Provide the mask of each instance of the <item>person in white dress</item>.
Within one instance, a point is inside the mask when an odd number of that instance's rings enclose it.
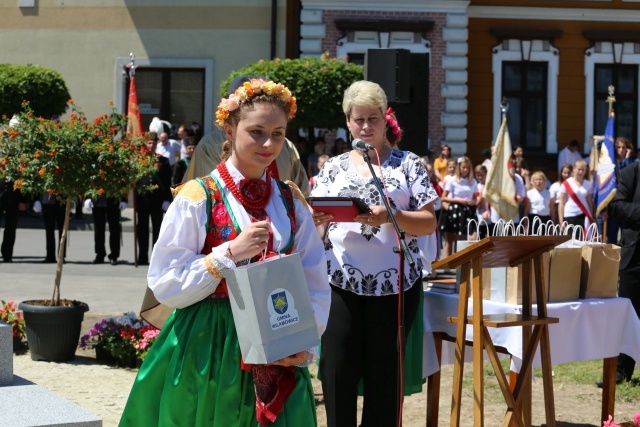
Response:
[[[535,217],[543,224],[546,224],[551,219],[550,212],[550,192],[545,187],[547,179],[543,172],[537,171],[532,174],[531,179],[531,184],[533,188],[527,191],[527,197],[529,200],[529,210],[528,214],[530,226],[533,226]]]
[[[572,177],[564,181],[558,192],[560,200],[558,210],[560,224],[566,221],[569,225],[580,226],[586,229],[593,221],[593,215],[595,208],[593,198],[593,187],[591,183],[588,179],[588,167],[585,161],[579,160],[574,164]]]
[[[558,208],[560,199],[558,196],[558,193],[563,182],[571,176],[573,171],[573,167],[570,163],[565,163],[562,167],[559,174],[559,179],[551,185],[549,189],[550,195],[550,212],[551,218],[554,224],[559,224]]]
[[[470,159],[465,156],[458,160],[455,174],[455,178],[448,181],[445,186],[442,196],[442,201],[448,203],[448,207],[445,213],[445,220],[443,225],[443,229],[445,233],[444,256],[446,257],[455,252],[455,241],[467,238],[468,221],[476,218],[476,208],[478,196],[477,181],[474,177],[473,166]]]

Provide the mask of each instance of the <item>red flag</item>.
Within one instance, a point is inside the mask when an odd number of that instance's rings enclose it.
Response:
[[[127,134],[131,137],[142,137],[142,121],[139,107],[137,91],[133,74],[130,78],[130,83],[128,104],[127,111]]]

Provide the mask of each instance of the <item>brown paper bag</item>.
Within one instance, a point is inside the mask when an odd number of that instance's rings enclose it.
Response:
[[[547,253],[545,253],[548,265],[548,288],[547,302],[557,302],[577,300],[580,295],[580,282],[582,263],[582,247],[557,247]]]
[[[595,298],[612,298],[617,296],[618,279],[620,258],[620,247],[612,244],[603,244],[596,243],[592,244],[588,244],[582,247],[582,265],[580,285],[580,299]]]
[[[152,291],[147,286],[140,312],[140,317],[156,328],[161,329],[170,315],[171,315],[174,309],[165,305],[160,303],[155,297]]]
[[[523,299],[522,278],[523,280],[522,266],[515,267],[506,267],[506,303],[511,304],[522,304]],[[530,286],[531,286],[532,297],[531,302],[536,304],[535,278],[534,271],[532,267],[531,272]],[[547,284],[544,281],[544,277],[548,277],[545,271],[543,275],[543,284]]]

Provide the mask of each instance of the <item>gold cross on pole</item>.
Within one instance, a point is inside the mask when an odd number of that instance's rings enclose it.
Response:
[[[613,111],[613,103],[617,101],[616,100],[613,94],[614,94],[615,88],[613,85],[608,85],[608,90],[609,96],[608,96],[606,101],[609,105],[609,115],[611,115]]]

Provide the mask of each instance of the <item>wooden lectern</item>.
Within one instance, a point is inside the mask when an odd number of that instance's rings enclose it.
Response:
[[[508,407],[501,426],[517,425],[522,427],[531,425],[531,380],[532,364],[538,343],[540,343],[546,418],[546,426],[555,426],[555,412],[553,394],[551,361],[548,324],[559,322],[557,318],[547,317],[546,292],[543,279],[542,254],[571,237],[570,236],[522,236],[488,237],[432,265],[433,269],[461,269],[460,287],[457,317],[451,317],[446,320],[456,323],[454,374],[452,390],[451,427],[460,426],[462,386],[466,328],[467,323],[471,324],[473,329],[474,427],[484,426],[483,375],[483,350],[486,350]],[[482,269],[486,268],[522,266],[522,315],[513,314],[483,315],[482,284]],[[522,367],[512,392],[487,328],[521,326],[523,333],[523,356]],[[427,413],[427,425],[437,425],[437,409],[428,398],[428,410],[435,411],[436,415]],[[533,270],[537,304],[537,316],[532,316],[532,293],[531,278]],[[467,315],[471,272],[473,272],[472,282],[473,298],[472,316]],[[428,387],[428,392],[433,393],[432,387]]]

